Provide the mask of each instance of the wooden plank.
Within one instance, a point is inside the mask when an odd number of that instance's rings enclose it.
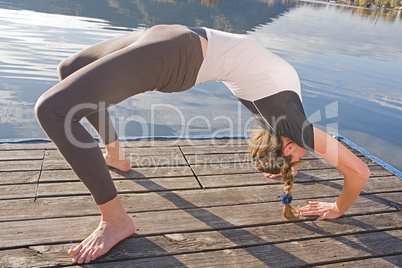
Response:
[[[99,210],[91,196],[78,196],[74,197],[68,196],[70,197],[45,198],[41,198],[35,201],[32,199],[28,199],[0,200],[0,222],[9,222],[12,226],[12,221],[27,220],[32,220],[56,217],[66,217],[84,215],[100,215]],[[119,197],[125,199],[125,194]],[[144,205],[140,199],[140,204]],[[1,243],[1,237],[0,239],[0,245]]]
[[[180,147],[183,152],[186,156],[186,157],[190,157],[193,155],[198,155],[219,154],[223,154],[240,153],[245,154],[249,152],[248,145],[246,144],[236,145],[226,144],[222,144],[220,145],[212,146],[208,145],[196,146],[182,146]]]
[[[280,178],[272,179],[265,177],[263,173],[259,172],[257,173],[234,174],[226,175],[205,175],[197,176],[198,179],[205,188],[218,188],[238,186],[263,185],[268,184],[278,183],[280,180]],[[293,179],[295,183],[303,182],[307,182],[329,180],[343,179],[343,175],[339,171],[334,168],[330,169],[318,170],[303,170],[303,172],[299,172],[297,176]],[[377,177],[392,176],[392,173],[379,166],[374,166],[376,167],[371,168],[371,179]]]
[[[11,172],[0,172],[0,185],[11,184],[17,184],[32,183],[37,182],[39,177],[40,171],[23,171],[21,172],[15,171]]]
[[[0,161],[23,160],[42,160],[44,155],[44,150],[17,150],[15,151],[0,151]]]
[[[191,165],[204,165],[215,164],[236,163],[251,163],[249,154],[245,153],[223,153],[221,154],[204,154],[186,155],[187,162]]]
[[[192,169],[193,169],[197,176],[206,175],[211,175],[234,174],[255,172],[259,172],[254,165],[250,162],[239,162],[231,163],[222,163],[218,164],[214,163],[205,165],[191,165]],[[332,168],[332,166],[320,158],[316,160],[312,160],[299,167],[299,170],[314,169],[319,169]]]
[[[248,145],[249,143],[249,139],[247,138],[213,138],[209,139],[188,139],[184,140],[178,145],[183,146],[197,146],[201,145],[216,146],[235,146]]]
[[[168,267],[172,266],[187,267],[299,267],[309,265],[314,266],[323,262],[332,262],[350,259],[358,256],[371,257],[374,253],[381,254],[398,254],[402,253],[402,232],[397,230],[395,231],[383,232],[355,235],[351,235],[329,238],[320,238],[302,241],[251,247],[240,249],[227,249],[208,252],[191,253],[145,259],[129,260],[110,263],[89,264],[85,267],[150,267]],[[381,244],[377,242],[386,238],[390,243]]]
[[[8,199],[23,198],[34,198],[36,193],[37,185],[36,183],[30,183],[32,184],[28,184],[8,185],[0,185],[0,200]]]
[[[282,205],[278,202],[263,203],[208,207],[200,208],[195,204],[176,195],[164,195],[164,203],[172,203],[181,209],[172,210],[152,211],[141,213],[130,213],[135,219],[138,235],[155,235],[169,233],[201,231],[272,224],[290,222],[282,217]],[[59,243],[83,239],[85,235],[89,235],[91,230],[96,229],[99,216],[74,216],[67,218],[71,225],[65,224],[66,218],[54,218],[18,221],[8,222],[0,222],[0,235],[1,239],[0,248],[19,247],[35,244]],[[398,210],[383,201],[373,198],[359,198],[349,211],[345,215],[373,213],[394,212]],[[82,215],[83,211],[70,211],[74,208],[74,204],[69,211],[63,211],[61,206],[55,211],[49,211],[51,207],[47,207],[48,210],[41,209],[54,217],[60,217],[69,214]],[[127,201],[134,202],[126,208],[130,211],[143,196],[137,195],[137,199],[123,200],[125,206]],[[296,221],[312,219],[317,217],[303,217]],[[77,225],[84,229],[77,233]],[[183,209],[182,203],[191,208]],[[62,231],[59,226],[63,226]],[[48,234],[43,237],[43,233]],[[26,213],[35,213],[24,211]]]
[[[189,166],[157,166],[153,167],[141,167],[133,168],[127,172],[122,172],[111,168],[110,171],[113,179],[128,179],[145,178],[176,177],[189,176],[193,176],[193,172],[191,170]]]
[[[357,233],[367,233],[373,231],[387,230],[392,227],[392,222],[401,222],[401,215],[390,213],[385,214],[359,216],[352,218],[347,217],[332,221],[312,222],[308,221],[296,224],[291,223],[243,228],[239,228],[216,231],[210,231],[191,233],[181,233],[142,237],[135,235],[128,239],[122,241],[106,255],[98,260],[101,262],[112,262],[120,260],[123,255],[125,259],[131,259],[146,258],[176,254],[207,251],[279,243],[286,241],[291,241],[339,235],[347,235]],[[53,245],[31,246],[29,248],[8,250],[0,251],[0,259],[10,267],[18,267],[27,266],[34,262],[36,266],[66,265],[70,264],[71,258],[65,253],[69,248],[74,246],[74,244],[69,244],[63,245]],[[350,228],[344,228],[344,226],[350,226]]]
[[[153,147],[145,148],[141,147],[137,148],[127,148],[123,147],[122,149],[124,154],[125,154],[126,158],[129,158],[131,154],[135,157],[146,156],[163,156],[178,155],[182,155],[182,154],[179,147]],[[45,157],[46,160],[64,160],[63,156],[56,150],[46,150]],[[105,151],[105,149],[102,149],[103,154]]]
[[[173,147],[178,146],[182,147],[201,146],[230,146],[228,145],[235,146],[233,145],[240,146],[248,143],[248,139],[238,138],[233,138],[211,139],[192,139],[176,138],[172,139],[168,138],[169,139],[144,139],[133,141],[120,141],[121,144],[128,148],[131,147],[139,148],[144,147],[142,148],[151,147]]]
[[[250,155],[248,153],[238,152],[232,152],[230,153],[220,153],[202,154],[186,155],[187,161],[188,159],[189,164],[195,165],[204,164],[211,164],[218,163],[216,164],[229,163],[251,163]],[[313,154],[309,154],[302,158],[303,163],[299,166],[308,165],[312,160],[321,159],[322,161],[326,161]],[[377,164],[370,159],[362,156],[360,159],[369,165]]]
[[[154,156],[150,155],[145,155],[143,156],[135,154],[130,154],[125,157],[129,162],[132,168],[146,168],[155,167],[178,166],[183,166],[188,164],[185,159],[180,152],[180,154],[172,154],[166,155],[162,155],[164,154]],[[66,160],[62,159],[51,159],[45,158],[43,168],[45,170],[66,169],[70,169],[70,167]]]
[[[201,164],[205,162],[213,163],[212,159],[216,159],[215,162],[221,162],[220,158],[228,159],[225,161],[231,162],[235,162],[244,161],[250,161],[250,157],[248,147],[242,146],[244,147],[224,147],[220,148],[203,146],[204,147],[186,147],[186,149],[182,148],[183,152],[184,152],[189,163],[194,164]],[[302,160],[318,159],[320,157],[313,153],[307,152],[305,156],[302,157]]]
[[[213,146],[209,144],[204,145],[184,146],[180,146],[185,155],[188,156],[200,154],[218,154],[239,153],[249,153],[249,148],[248,143],[243,143],[241,144],[220,144]],[[309,156],[314,156],[314,154],[309,152],[307,152],[308,157]],[[317,157],[316,155],[315,158]]]
[[[145,148],[141,147],[137,148],[124,148],[123,151],[125,153],[126,157],[128,157],[132,154],[135,156],[168,156],[173,154],[174,155],[182,155],[182,153],[179,147],[178,146],[172,147],[167,147],[163,146],[165,147],[153,147]]]
[[[274,206],[283,207],[279,202],[279,196],[284,188],[280,183],[275,185],[270,185],[247,187],[239,187],[223,189],[192,190],[172,191],[153,193],[131,194],[123,194],[119,196],[129,212],[133,212],[156,211],[170,209],[183,209],[200,207],[223,206],[268,202],[273,202]],[[82,215],[93,215],[98,213],[96,206],[93,206],[93,201],[91,197],[87,196],[75,196],[73,197],[45,198],[39,198],[36,202],[23,200],[4,200],[0,201],[0,220],[4,221],[22,219],[32,219],[52,217],[66,217]],[[304,204],[309,200],[319,200],[325,196],[332,195],[328,200],[333,202],[338,194],[339,196],[342,181],[338,185],[309,184],[298,184],[295,188],[293,195],[295,199],[293,203],[301,205]],[[360,203],[367,199],[389,207],[395,207],[395,204],[402,204],[402,195],[397,192],[384,194],[366,195],[361,196],[354,205],[362,213],[366,211],[365,205],[359,206]],[[368,188],[378,192],[377,185],[381,186],[385,189],[388,189],[380,182]],[[86,187],[82,186],[81,190],[84,191]],[[61,183],[60,189],[63,188]]]
[[[217,158],[211,158],[213,161],[213,163],[207,162],[204,164],[196,164],[191,166],[197,176],[206,175],[215,175],[228,174],[243,173],[258,172],[257,168],[249,161],[244,160],[240,162],[228,162],[226,157],[220,158],[219,159],[219,155],[216,155]],[[308,161],[304,162],[297,169],[301,171],[313,169],[318,170],[329,169],[334,167],[323,159],[313,159]],[[370,166],[368,167],[375,166],[379,165],[367,158],[360,158]]]
[[[244,141],[246,142],[240,144],[232,143],[225,143],[214,145],[208,144],[188,146],[180,146],[182,150],[186,156],[197,155],[215,154],[242,153],[249,153],[248,141]],[[304,159],[312,159],[319,158],[317,155],[311,152],[307,152]],[[350,147],[343,143],[351,151],[357,156],[361,157],[364,155],[357,150]]]
[[[145,139],[134,141],[127,141],[121,140],[120,143],[122,147],[127,148],[135,148],[158,147],[171,147],[180,146],[185,152],[189,152],[191,155],[190,147],[242,147],[244,151],[244,149],[248,147],[249,139],[239,138],[231,138],[227,139]],[[55,145],[51,142],[24,142],[20,143],[0,143],[0,150],[37,150],[39,149],[54,150],[56,149]],[[356,154],[360,154],[357,150],[351,149],[347,144],[343,143],[349,149]],[[104,148],[104,144],[99,143],[100,148]]]
[[[24,142],[20,143],[0,143],[0,150],[6,150],[4,151],[11,150],[39,150],[50,149],[54,149],[56,148],[54,144],[50,142]]]
[[[402,254],[399,254],[395,256],[373,257],[375,258],[371,257],[359,260],[343,262],[332,264],[316,266],[319,267],[326,268],[343,267],[364,268],[371,267],[392,268],[401,267],[402,261]]]
[[[126,179],[149,178],[174,177],[193,176],[191,169],[187,166],[176,166],[172,167],[166,167],[138,168],[132,169],[127,172],[122,172],[112,168],[109,169],[111,175],[113,179]],[[40,182],[52,182],[73,181],[77,181],[79,180],[75,173],[71,170],[43,170],[40,178]]]
[[[0,161],[0,172],[9,171],[37,171],[41,170],[42,162],[42,160],[24,160],[20,161]]]
[[[267,178],[263,174],[259,172],[260,173],[231,174],[229,175],[222,174],[224,175],[208,175],[196,176],[204,188],[208,189],[213,188],[217,188],[247,186],[252,186],[272,184],[277,184],[279,181]]]
[[[224,161],[218,164],[214,163],[203,165],[194,165],[193,168],[196,171],[197,175],[216,174],[221,174],[228,173],[226,169],[235,170],[240,169],[241,172],[257,172],[256,168],[252,165],[250,161],[244,162],[228,163]],[[20,161],[0,161],[0,172],[5,171],[30,171],[41,170],[43,160],[22,160]],[[156,166],[177,166],[184,165],[185,161],[179,156],[173,156],[171,158],[162,156],[154,159],[150,157],[138,161],[142,165],[138,168],[146,168]],[[309,169],[318,169],[329,168],[333,167],[321,159],[309,161],[300,166],[300,170]],[[63,160],[44,160],[44,169],[49,170],[57,168],[69,169],[68,163]],[[377,165],[370,160],[370,165]],[[135,166],[135,161],[132,162]]]
[[[395,176],[379,177],[378,177],[374,179],[369,179],[364,188],[363,187],[363,192],[368,193],[372,193],[378,191],[384,192],[388,190],[389,191],[397,191],[401,192],[402,190],[398,187],[401,185],[402,181],[400,178],[394,175]]]
[[[193,233],[185,233],[169,234],[162,236],[146,237],[154,246],[151,250],[146,253],[139,244],[134,245],[142,240],[141,238],[128,239],[102,260],[104,261],[113,261],[118,260],[118,252],[124,252],[125,256],[129,258],[136,258],[151,257],[169,254],[181,254],[185,252],[195,252],[245,247],[268,244],[282,243],[285,241],[290,241],[310,239],[321,237],[359,233],[366,233],[372,231],[386,230],[393,227],[389,222],[400,222],[401,215],[388,213],[386,214],[363,216],[352,218],[343,218],[336,221],[313,222],[309,221],[297,223],[287,223],[274,225],[229,229],[217,231],[209,231]],[[343,227],[346,225],[351,226],[350,230]],[[355,223],[360,222],[360,226]]]
[[[235,162],[241,162],[246,163],[251,161],[249,153],[239,152],[233,152],[231,153],[220,153],[202,154],[186,155],[186,158],[189,164],[195,165],[200,164],[228,163]],[[303,165],[307,161],[315,160],[320,158],[313,154],[309,153],[300,160],[304,162],[300,165]],[[373,161],[370,159],[362,156],[361,159],[368,164],[373,165]]]
[[[248,139],[236,138],[229,139],[144,139],[133,141],[128,141],[120,140],[121,147],[131,148],[148,147],[152,147],[193,146],[202,146],[229,145],[237,145],[248,144]],[[52,149],[56,149],[55,145],[51,142],[23,142],[19,143],[0,143],[0,150],[23,150]],[[99,147],[104,148],[103,144],[99,142]]]
[[[132,155],[127,158],[132,168],[149,168],[156,167],[183,166],[188,164],[185,159],[182,155],[156,156],[134,156]],[[55,169],[62,170],[71,169],[70,165],[64,160],[55,160],[45,160],[43,166],[43,170],[57,170]]]
[[[284,186],[280,183],[276,182],[276,184],[261,185],[242,187],[218,189],[210,189],[203,191],[198,191],[192,194],[199,196],[198,199],[205,199],[210,202],[213,200],[220,200],[223,198],[232,204],[256,202],[270,202],[278,200]],[[184,177],[169,179],[165,178],[159,179],[151,179],[121,180],[115,181],[116,187],[120,193],[136,193],[154,191],[161,191],[185,189],[197,189],[200,187],[194,177]],[[305,199],[320,198],[330,196],[335,197],[339,195],[343,185],[343,180],[331,181],[315,182],[295,184],[293,191],[293,195],[296,201],[305,203]],[[82,183],[69,182],[71,183],[51,183],[39,185],[39,197],[54,196],[63,196],[88,194],[87,190]],[[392,191],[402,191],[402,181],[398,180],[396,176],[390,176],[388,177],[379,177],[374,180],[369,180],[365,186],[362,193],[367,194],[378,193]]]
[[[127,159],[130,163],[132,167],[144,167],[161,166],[165,166],[186,165],[186,161],[178,147],[157,148],[151,147],[153,148],[128,148],[123,150]],[[54,150],[50,151],[46,151],[43,168],[48,170],[55,169],[70,169],[69,165],[58,151]]]
[[[201,188],[194,177],[179,177],[177,178],[166,178],[123,180],[114,181],[119,193],[136,193],[158,191],[196,189]],[[233,195],[233,200],[244,195],[251,196],[256,200],[266,200],[266,198],[260,199],[269,192],[274,193],[269,201],[275,201],[271,199],[279,196],[284,186],[276,181],[271,180],[271,184],[260,185],[255,185],[238,188],[212,189],[205,191],[204,196],[210,193],[220,192],[225,193],[225,198],[228,195]],[[340,191],[343,186],[343,181],[324,181],[317,183],[313,182],[296,184],[293,189],[293,194],[295,198],[314,198],[339,195]],[[80,195],[89,194],[87,188],[80,182],[66,182],[62,183],[40,183],[38,189],[38,197],[57,196]],[[402,191],[402,180],[397,180],[397,176],[390,176],[388,177],[379,177],[374,180],[369,180],[363,189],[363,194],[372,193],[377,193],[391,191]],[[10,189],[16,189],[15,193],[18,197],[18,192],[19,186],[10,185],[12,186],[0,186],[0,189],[8,189],[4,192],[14,192]]]
[[[261,172],[257,171],[253,173],[246,173],[241,176],[227,175],[223,175],[219,176],[215,175],[201,175],[199,178],[205,187],[217,187],[247,185],[257,185],[267,183],[271,181],[265,178]],[[123,172],[113,172],[117,170],[111,169],[112,176],[116,179],[148,177],[166,177],[187,176],[191,176],[192,174],[191,170],[187,167],[159,167],[155,168],[137,168],[125,173]],[[36,182],[40,173],[39,169],[38,171],[19,171],[0,172],[0,184],[10,184],[29,183]],[[332,168],[333,169],[315,170],[304,170],[294,179],[297,182],[316,180],[329,180],[338,178],[342,178],[342,176],[337,170]],[[58,181],[78,181],[78,179],[72,171],[62,170],[57,170],[55,171],[43,171],[41,178],[41,182]],[[392,175],[392,173],[379,166],[370,167],[373,177],[380,176]]]
[[[301,174],[303,174],[303,176],[299,178],[302,180],[306,179],[307,180],[315,179],[316,180],[325,180],[330,179],[343,178],[343,175],[338,171],[334,168],[330,168],[332,169],[315,170],[317,169],[302,169]],[[390,172],[381,166],[377,165],[372,165],[374,166],[369,166],[369,168],[371,172],[371,178],[378,177],[389,176],[393,176],[394,174]]]
[[[122,180],[113,181],[119,193],[119,194],[126,193],[136,193],[174,190],[178,190],[199,189],[200,187],[195,177],[175,177],[177,178],[144,179]],[[90,193],[82,182],[65,182],[63,183],[40,183],[38,190],[38,197],[81,195],[86,195]]]

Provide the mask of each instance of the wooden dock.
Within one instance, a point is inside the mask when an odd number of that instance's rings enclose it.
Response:
[[[281,214],[283,206],[280,202],[283,186],[279,179],[267,179],[251,165],[247,152],[247,139],[207,139],[203,140],[167,140],[122,142],[125,152],[133,167],[131,171],[125,173],[110,169],[125,207],[134,220],[137,229],[136,234],[120,243],[107,254],[88,265],[73,265],[66,251],[88,236],[98,226],[99,212],[90,195],[51,143],[34,143],[0,144],[0,267],[82,267],[305,267],[401,267],[402,261],[402,180],[354,149],[354,152],[369,165],[372,175],[358,200],[346,214],[337,220],[315,221],[316,217],[301,217],[295,220],[285,220]],[[295,206],[307,204],[309,200],[334,201],[341,191],[343,180],[341,174],[323,160],[309,153],[296,178],[293,193]]]

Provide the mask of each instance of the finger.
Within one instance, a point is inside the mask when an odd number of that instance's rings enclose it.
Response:
[[[320,204],[320,202],[314,201],[309,201],[309,204],[312,205],[316,205]]]
[[[306,205],[304,206],[299,208],[295,211],[307,211],[311,210],[316,209],[316,206]]]
[[[280,176],[281,176],[281,174],[277,174],[265,173],[265,177],[269,178],[273,178],[272,179],[277,177]]]
[[[298,210],[303,211],[316,210],[319,208],[316,206],[311,205],[308,205],[298,208]]]
[[[309,211],[307,210],[312,209],[308,206],[305,206],[301,207],[295,210],[298,212]]]
[[[317,221],[320,221],[328,218],[329,212],[328,211],[326,212],[321,216],[318,218],[317,217]]]
[[[304,211],[300,212],[300,215],[305,216],[321,216],[322,214],[322,212],[314,210],[310,210],[312,211]]]

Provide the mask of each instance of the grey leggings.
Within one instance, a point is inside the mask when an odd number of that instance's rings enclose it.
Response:
[[[44,130],[77,175],[90,191],[98,205],[106,203],[116,197],[117,192],[99,146],[95,140],[79,122],[84,116],[96,130],[104,143],[109,144],[117,140],[117,135],[113,126],[106,108],[122,101],[134,95],[148,91],[157,90],[163,92],[175,92],[187,90],[195,84],[196,78],[203,59],[201,44],[198,35],[184,26],[176,25],[160,25],[149,28],[143,32],[137,32],[128,34],[96,44],[63,61],[59,67],[59,76],[62,81],[43,94],[38,100],[35,106],[36,117]]]

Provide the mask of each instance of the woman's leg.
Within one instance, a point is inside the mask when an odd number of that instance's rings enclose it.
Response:
[[[68,76],[89,64],[105,56],[128,46],[138,40],[143,33],[144,32],[132,32],[134,33],[127,34],[101,42],[85,49],[62,61],[58,67],[58,72],[60,80],[64,80]],[[86,118],[90,124],[94,127],[105,146],[106,150],[104,157],[107,165],[122,171],[126,171],[130,170],[130,164],[125,157],[119,143],[117,135],[107,109],[87,115]]]
[[[38,120],[47,134],[55,144],[77,175],[84,183],[93,195],[102,215],[101,221],[97,229],[75,249],[70,250],[69,254],[73,256],[73,262],[83,263],[88,262],[105,253],[118,242],[134,233],[135,229],[133,222],[127,214],[121,204],[103,156],[97,144],[92,137],[79,122],[82,117],[102,112],[99,108],[104,108],[138,92],[128,92],[127,88],[128,84],[121,75],[128,66],[119,63],[122,55],[126,52],[116,52],[110,52],[108,58],[100,62],[94,57],[78,57],[69,64],[63,63],[63,67],[72,67],[75,61],[75,68],[70,70],[67,76],[65,68],[61,77],[62,81],[40,97],[35,107]],[[107,145],[107,149],[111,144],[119,148],[117,140]],[[117,94],[115,88],[121,88],[124,94]],[[106,66],[110,65],[116,67],[111,72]],[[120,66],[124,71],[116,73]],[[102,80],[107,78],[109,83]],[[105,135],[109,133],[98,132]],[[87,52],[91,51],[90,47]]]
[[[183,27],[171,27],[154,27],[145,33],[133,44],[111,53],[85,66],[71,74],[40,97],[35,107],[36,116],[42,127],[78,176],[91,192],[102,213],[102,219],[98,228],[76,248],[68,252],[73,256],[73,261],[79,263],[88,262],[105,253],[114,245],[134,232],[134,226],[131,220],[121,205],[115,188],[101,151],[97,143],[80,123],[80,119],[108,107],[136,94],[157,89],[168,92],[181,91],[189,88],[195,83],[196,75],[202,62],[202,51],[200,42]]]

